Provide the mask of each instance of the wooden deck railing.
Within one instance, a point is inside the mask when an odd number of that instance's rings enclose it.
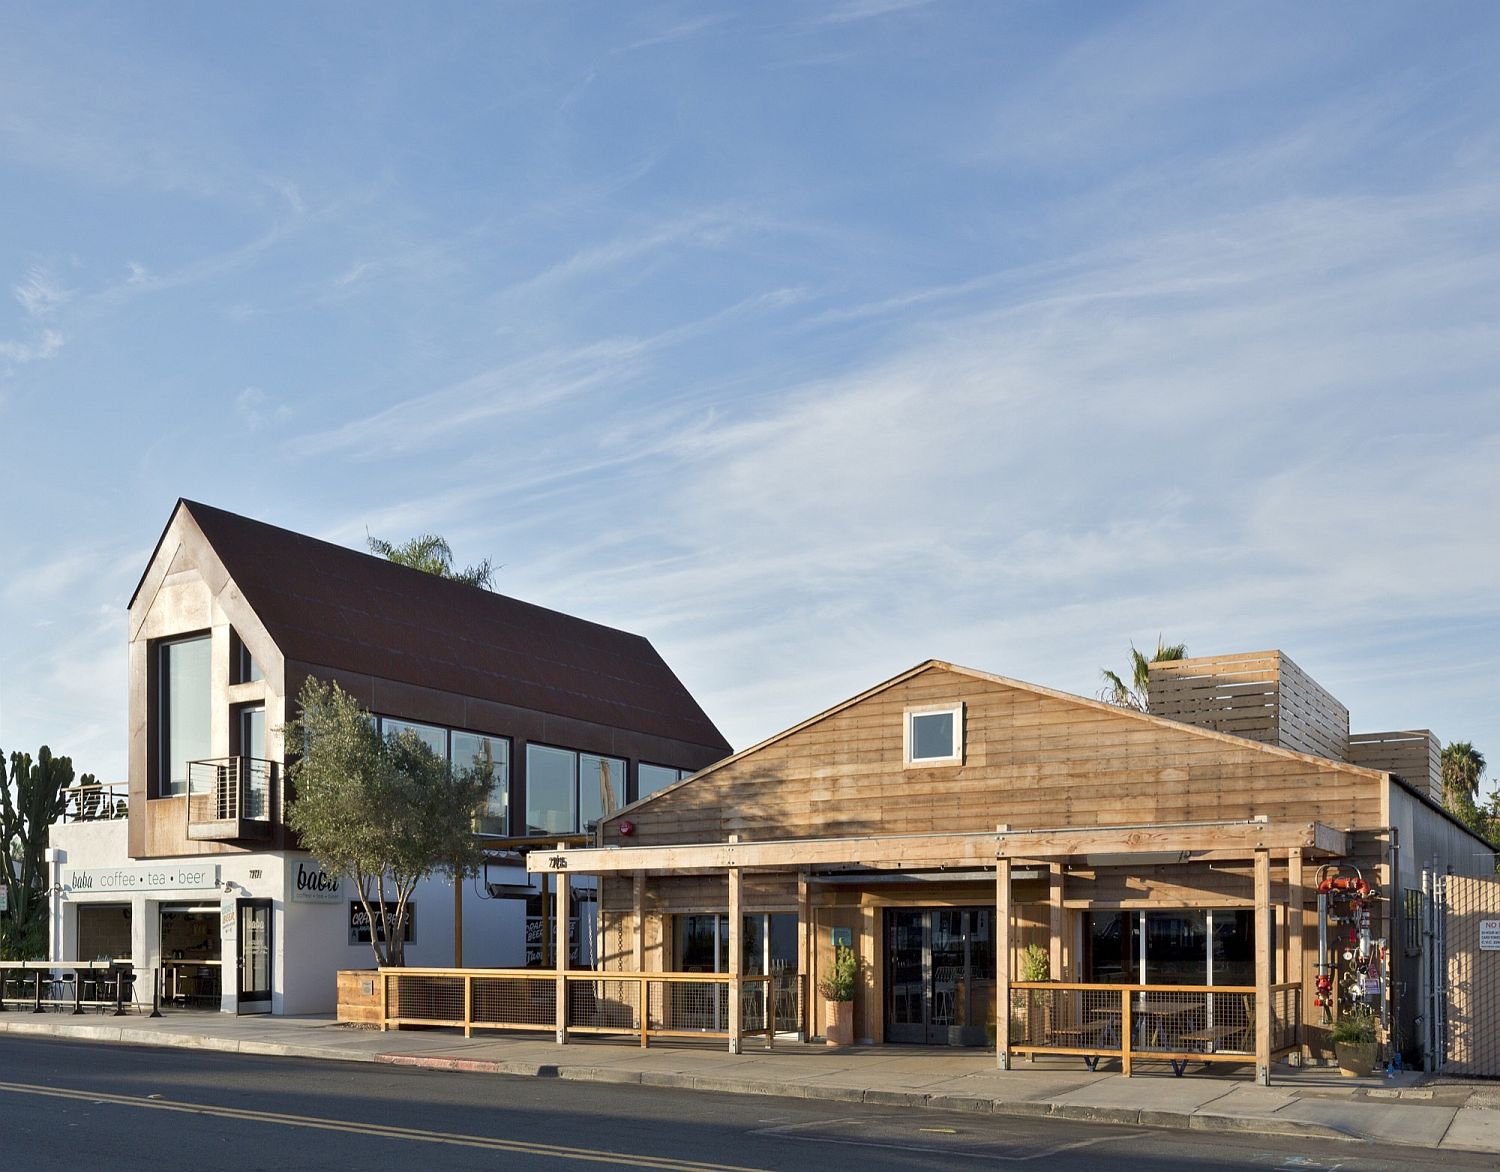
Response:
[[[1044,982],[1012,982],[1009,1053],[1032,1056],[1047,1054],[1080,1056],[1092,1067],[1101,1057],[1119,1058],[1123,1073],[1130,1074],[1135,1060],[1167,1061],[1179,1075],[1189,1062],[1247,1063],[1256,1061],[1256,990],[1254,986],[1123,985]],[[1293,983],[1271,985],[1268,1012],[1272,1058],[1297,1047],[1301,1020],[1301,987]]]
[[[730,1030],[731,987],[735,978],[729,974],[573,970],[503,969],[386,968],[379,970],[380,1028],[410,1025],[458,1027],[469,1037],[476,1030],[553,1031],[559,1029],[558,992],[562,987],[566,1012],[560,1023],[565,1034],[626,1035],[647,1047],[652,1038],[764,1037],[768,1050],[773,1044],[776,1025],[773,978],[768,975],[741,975],[741,1019],[739,1031]]]

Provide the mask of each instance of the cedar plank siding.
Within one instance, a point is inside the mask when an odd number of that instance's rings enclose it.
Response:
[[[725,841],[731,833],[753,840],[931,832],[938,830],[985,831],[1003,823],[1015,829],[1243,819],[1263,814],[1275,821],[1321,821],[1334,827],[1379,826],[1382,779],[1364,771],[1277,752],[1088,701],[1032,692],[1006,683],[935,665],[629,809],[633,838],[619,838],[617,818],[606,823],[606,842],[641,846],[690,841]],[[902,766],[904,712],[908,707],[963,701],[966,731],[964,765],[908,769]]]

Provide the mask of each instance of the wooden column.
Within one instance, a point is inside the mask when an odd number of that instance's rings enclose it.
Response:
[[[1300,1050],[1305,1040],[1304,1022],[1309,1001],[1304,987],[1305,973],[1305,947],[1304,932],[1305,910],[1303,866],[1303,852],[1298,848],[1289,852],[1287,885],[1288,897],[1287,914],[1288,918],[1286,980],[1297,987],[1300,1011],[1297,1032],[1293,1040]]]
[[[1270,858],[1268,850],[1256,850],[1254,862],[1254,887],[1255,909],[1254,929],[1255,945],[1255,1033],[1256,1081],[1258,1085],[1269,1085],[1271,1062],[1271,986],[1272,980],[1270,881]]]
[[[645,934],[646,929],[645,918],[645,873],[638,871],[633,874],[632,883],[632,898],[635,929],[632,947],[632,965],[634,972],[644,972]]]
[[[811,888],[808,872],[804,869],[798,871],[798,955],[797,972],[800,985],[798,1029],[799,1041],[804,1041],[813,1036],[812,1008],[813,1000],[813,934]]]
[[[742,988],[741,980],[742,966],[742,870],[737,866],[731,866],[728,875],[729,897],[729,970],[730,978],[728,1004],[729,1018],[729,1051],[732,1055],[741,1053],[742,1012],[741,1008]]]
[[[541,968],[552,968],[552,893],[552,877],[542,870],[541,875]]]
[[[556,1042],[561,1045],[567,1042],[567,998],[565,973],[569,956],[568,925],[569,881],[567,871],[558,871],[556,877],[556,894],[554,902],[555,946]],[[564,844],[558,843],[558,851],[564,850]]]
[[[453,875],[454,895],[454,968],[463,968],[463,876],[456,869]]]
[[[1064,875],[1062,863],[1052,863],[1050,869],[1048,899],[1049,906],[1050,958],[1050,976],[1053,981],[1068,980],[1064,967],[1064,927],[1065,919],[1063,903],[1064,885]]]
[[[995,920],[997,991],[997,1067],[1001,1070],[1010,1070],[1010,1029],[1012,969],[1011,958],[1011,909],[1010,905],[1011,863],[1008,858],[999,858],[996,869],[996,911]]]

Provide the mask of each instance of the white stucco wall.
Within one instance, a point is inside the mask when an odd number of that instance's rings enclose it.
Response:
[[[330,1014],[335,1010],[337,970],[372,968],[375,962],[369,944],[350,944],[350,893],[346,886],[328,903],[302,902],[295,889],[298,868],[318,870],[307,854],[256,853],[143,861],[129,858],[125,820],[66,824],[53,828],[52,843],[57,857],[52,882],[63,887],[51,896],[51,957],[58,960],[94,959],[76,956],[78,907],[89,904],[129,904],[132,916],[132,961],[140,975],[161,965],[160,911],[163,904],[217,905],[222,912],[233,913],[239,899],[272,900],[273,996],[270,1011],[276,1014]],[[525,901],[487,898],[482,880],[470,879],[464,885],[464,960],[467,967],[514,967],[524,963]],[[453,888],[450,882],[434,878],[419,885],[413,897],[415,935],[405,951],[408,965],[450,967],[454,958]],[[71,881],[75,871],[104,872],[114,869],[215,876],[216,886],[125,891],[83,887]],[[236,966],[239,923],[232,913],[222,925],[222,1010],[236,1013]],[[518,868],[491,868],[490,878],[497,882],[525,883],[525,872]],[[143,981],[143,999],[151,986]]]

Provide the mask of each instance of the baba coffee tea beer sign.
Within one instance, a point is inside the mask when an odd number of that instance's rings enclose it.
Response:
[[[180,865],[171,864],[143,867],[133,867],[73,869],[65,875],[64,885],[75,894],[178,890],[208,890],[219,886],[219,866],[212,864],[193,863]]]
[[[340,877],[313,864],[299,861],[288,873],[289,892],[291,901],[309,903],[341,903],[342,899]]]

